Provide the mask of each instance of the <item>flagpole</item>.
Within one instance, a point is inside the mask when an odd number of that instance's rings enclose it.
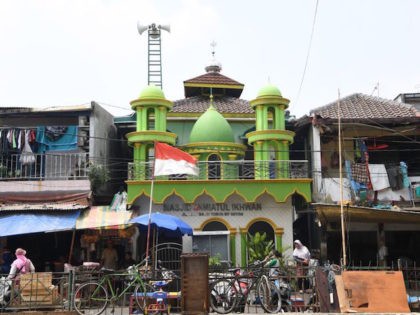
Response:
[[[342,241],[343,261],[342,261],[344,269],[345,267],[346,269],[347,261],[346,249],[345,234],[346,234],[344,222],[344,216],[343,193],[343,187],[342,164],[342,158],[341,135],[341,121],[340,94],[340,90],[338,90],[337,113],[338,111],[338,135],[339,157],[339,176],[340,198],[340,209],[341,223]]]
[[[146,269],[147,269],[149,257],[149,244],[150,238],[151,220],[152,206],[153,200],[154,180],[154,171],[156,158],[155,157],[152,167],[152,176],[151,180],[150,199],[149,207],[148,222],[147,236],[146,251]]]

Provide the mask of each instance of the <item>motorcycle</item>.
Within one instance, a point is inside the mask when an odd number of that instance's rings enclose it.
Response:
[[[280,275],[279,273],[279,278],[274,281],[276,285],[280,292],[281,304],[281,308],[282,312],[291,312],[292,310],[292,300],[291,302],[292,289],[291,285],[285,280],[285,275]]]

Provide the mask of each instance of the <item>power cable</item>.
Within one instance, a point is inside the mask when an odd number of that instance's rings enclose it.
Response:
[[[306,57],[304,68],[302,75],[302,76],[296,99],[296,107],[298,104],[299,100],[303,84],[306,73],[308,63],[311,49],[312,43],[315,27],[316,19],[317,15],[318,7],[319,0],[317,0],[316,3],[312,27],[309,44]]]

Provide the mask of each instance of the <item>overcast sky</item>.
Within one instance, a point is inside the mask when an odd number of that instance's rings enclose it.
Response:
[[[255,98],[260,88],[269,82],[278,86],[284,97],[291,99],[289,110],[299,118],[311,109],[336,101],[339,89],[342,97],[355,93],[365,93],[392,99],[400,93],[420,92],[420,1],[356,0],[319,0],[313,38],[305,75],[302,81],[316,7],[316,0],[252,0],[149,0],[0,0],[0,106],[18,106],[41,107],[85,104],[93,100],[105,105],[115,115],[130,114],[129,102],[137,97],[147,83],[147,34],[139,35],[136,27],[137,21],[147,24],[170,24],[171,33],[162,32],[163,91],[169,100],[183,99],[183,81],[205,73],[204,67],[211,61],[211,42],[216,41],[216,58],[223,66],[223,74],[246,85],[241,98],[249,100]]]

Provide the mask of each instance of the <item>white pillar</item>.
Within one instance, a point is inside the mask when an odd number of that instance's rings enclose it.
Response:
[[[319,196],[320,191],[322,186],[322,175],[321,148],[320,133],[318,128],[312,125],[311,130],[310,136],[312,151],[311,149],[312,154],[311,158],[312,160],[313,174],[313,192],[315,196]],[[318,199],[313,201],[319,201]]]

